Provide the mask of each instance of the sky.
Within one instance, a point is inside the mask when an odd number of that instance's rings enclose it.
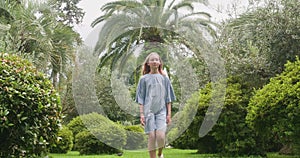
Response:
[[[112,1],[113,0],[81,0],[78,6],[84,10],[85,14],[82,24],[75,26],[75,30],[80,33],[81,37],[86,41],[89,41],[89,37],[93,35],[97,34],[97,29],[91,27],[90,24],[98,17],[102,15],[102,13],[100,9],[102,5]],[[209,2],[209,6],[205,7],[200,6],[200,7],[195,9],[205,11],[211,14],[212,18],[210,19],[213,21],[219,22],[227,18],[228,18],[228,13],[233,11],[233,4],[235,4],[238,12],[243,12],[248,4],[248,0],[208,0]],[[95,39],[90,39],[91,40],[95,41],[93,40]]]

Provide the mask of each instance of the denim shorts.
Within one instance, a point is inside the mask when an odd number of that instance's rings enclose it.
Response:
[[[155,113],[149,113],[145,118],[145,133],[148,134],[153,131],[157,130],[165,132],[166,130],[167,125],[166,122],[166,110],[164,109],[160,111],[159,112],[154,114]]]

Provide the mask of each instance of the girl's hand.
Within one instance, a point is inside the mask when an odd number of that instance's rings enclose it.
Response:
[[[144,126],[145,124],[145,119],[144,115],[141,115],[140,118],[141,125]]]
[[[169,115],[167,115],[166,119],[167,125],[171,124],[171,116]]]

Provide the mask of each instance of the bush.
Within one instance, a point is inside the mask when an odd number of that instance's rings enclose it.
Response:
[[[89,130],[90,131],[84,130],[75,136],[76,145],[76,149],[80,150],[80,154],[101,154],[105,153],[110,154],[119,152],[119,149],[123,149],[122,148],[126,143],[126,132],[121,126],[116,124],[105,117],[97,113],[92,113],[80,116],[81,119],[84,124]]]
[[[70,130],[65,126],[64,125],[58,133],[58,136],[57,141],[53,145],[50,150],[51,153],[66,153],[72,149],[73,145],[73,134],[71,130]]]
[[[185,142],[189,146],[198,149],[198,153],[219,153],[222,155],[230,156],[249,155],[261,155],[265,154],[261,150],[259,144],[256,143],[256,135],[254,135],[255,132],[249,127],[245,120],[247,112],[246,108],[248,103],[249,93],[244,86],[240,84],[239,78],[233,77],[229,77],[227,81],[226,93],[223,107],[220,115],[216,124],[208,134],[201,138],[199,136],[199,130],[202,123],[206,114],[211,115],[213,119],[216,112],[207,113],[208,105],[209,107],[211,101],[215,102],[220,100],[211,100],[213,92],[218,96],[218,92],[214,92],[217,89],[212,89],[212,83],[207,84],[205,88],[201,89],[199,95],[193,96],[192,100],[199,100],[198,106],[197,113],[192,123],[189,127],[178,140],[177,140],[172,144],[182,146],[181,142]],[[187,107],[184,108],[183,113],[188,113],[187,110],[194,110],[193,105],[191,101],[188,101]],[[217,102],[215,106],[219,105],[221,103]],[[214,122],[215,120],[205,120]]]
[[[0,150],[1,154],[0,157],[39,157],[47,152],[50,146],[57,138],[57,134],[59,130],[61,107],[59,97],[55,91],[50,81],[41,73],[37,72],[29,62],[13,55],[4,54],[0,54],[0,102]]]
[[[85,125],[83,123],[80,117],[81,116],[78,116],[74,118],[67,124],[68,129],[72,131],[73,135],[73,150],[78,150],[76,140],[76,138],[75,138],[78,133],[85,131],[87,131],[87,129]]]
[[[217,151],[217,143],[214,137],[209,134],[204,137],[200,138],[199,135],[199,130],[201,123],[204,119],[204,117],[208,107],[208,104],[199,104],[200,93],[200,91],[196,92],[192,95],[192,96],[187,102],[183,109],[180,113],[180,115],[175,115],[173,121],[173,125],[177,126],[174,128],[168,133],[168,137],[181,136],[178,138],[173,142],[171,142],[171,146],[182,149],[198,149],[198,153],[200,154],[205,153],[216,153]],[[188,128],[186,124],[186,123],[191,121],[189,120],[193,120],[192,121]],[[201,91],[203,94],[205,90],[210,92],[210,89],[206,88],[208,89],[204,89]],[[195,116],[193,115],[196,110],[197,114]],[[181,132],[186,128],[187,128],[182,134]],[[202,101],[206,100],[202,97]],[[173,138],[169,138],[170,140],[175,139]],[[208,98],[207,101],[208,102],[210,98]],[[194,116],[193,118],[191,117]]]
[[[77,147],[81,155],[85,155],[102,154],[108,154],[119,153],[120,151],[120,150],[107,145],[94,136],[95,135],[88,131],[83,131],[76,135]]]
[[[270,83],[266,85],[261,89],[256,91],[254,96],[250,100],[248,111],[247,120],[260,135],[262,140],[266,142],[270,140],[267,138],[276,139],[281,142],[284,146],[282,152],[286,154],[295,154],[300,155],[300,120],[300,61],[298,56],[296,62],[288,62],[285,66],[285,70],[279,75],[275,77],[270,79]],[[265,149],[268,146],[264,146]]]
[[[131,126],[125,126],[125,127],[127,138],[126,144],[124,149],[131,150],[142,149],[147,147],[147,138],[144,132],[144,129],[139,125],[133,125]]]
[[[239,156],[258,155],[265,156],[266,152],[262,150],[261,145],[263,145],[259,142],[255,131],[247,124],[246,120],[248,103],[250,98],[252,94],[251,88],[241,78],[236,76],[231,77],[227,78],[227,83],[225,99],[224,106],[220,115],[217,123],[213,129],[212,134],[218,143],[218,148],[219,152],[223,155],[230,156]]]

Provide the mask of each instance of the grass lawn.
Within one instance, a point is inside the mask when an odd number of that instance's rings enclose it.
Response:
[[[91,155],[85,156],[87,155],[81,156],[80,157],[79,152],[73,151],[72,151],[67,154],[51,154],[49,155],[53,157],[51,158],[119,158],[117,157],[124,158],[148,158],[149,156],[147,151],[143,150],[144,151],[124,151],[123,155],[121,156],[117,156],[116,154],[112,155]],[[164,149],[164,157],[167,158],[203,158],[213,157],[214,156],[210,154],[206,155],[202,155],[196,154],[196,150],[188,150],[170,149]]]
[[[73,151],[70,152],[66,154],[51,154],[49,155],[53,158],[118,158],[116,157],[125,158],[148,158],[149,156],[147,151],[124,151],[124,153],[122,156],[112,155],[87,155],[89,156],[83,155],[79,155],[79,152]],[[189,150],[171,149],[164,149],[164,157],[167,158],[213,158],[218,156],[211,154],[196,154],[196,150]],[[296,157],[289,156],[285,156],[279,155],[275,153],[269,153],[268,156],[268,158],[294,158]],[[257,157],[251,157],[254,158],[259,158]]]

